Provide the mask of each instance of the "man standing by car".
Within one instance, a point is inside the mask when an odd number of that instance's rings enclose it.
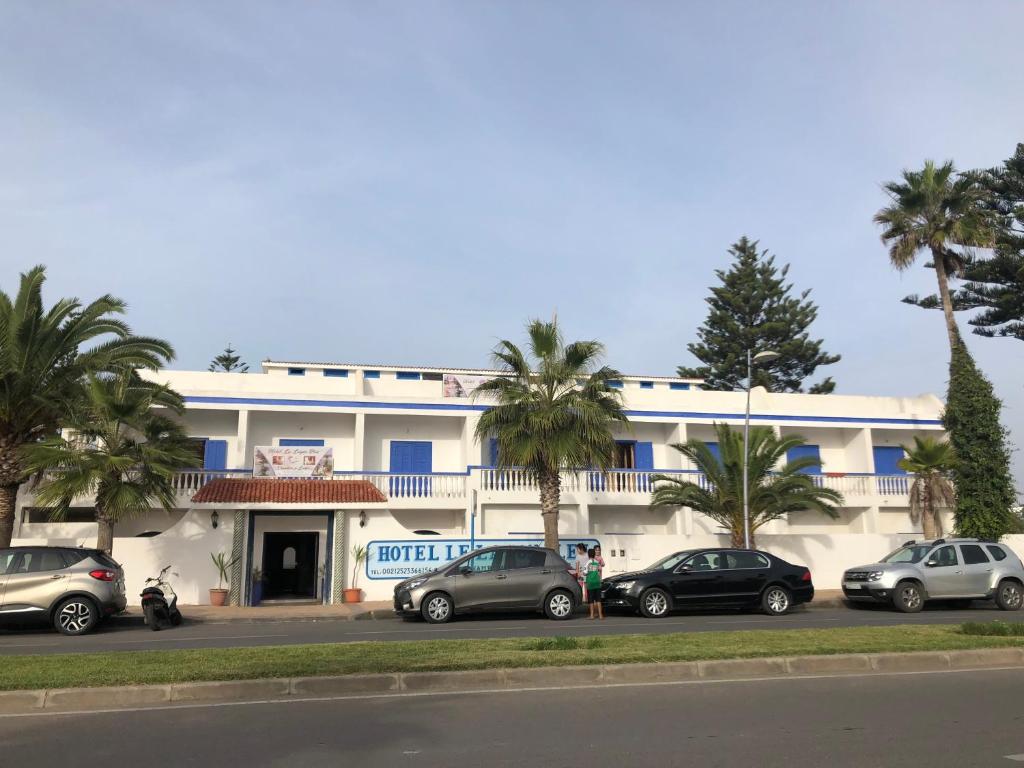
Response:
[[[587,601],[590,607],[590,619],[598,618],[604,620],[603,607],[601,600],[601,564],[597,561],[595,548],[590,548],[587,553],[589,558],[586,565],[586,574],[585,581]]]

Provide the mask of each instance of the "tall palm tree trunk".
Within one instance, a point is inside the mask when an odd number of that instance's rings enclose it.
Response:
[[[558,524],[560,500],[560,479],[558,471],[548,471],[542,472],[539,478],[541,508],[544,527],[544,546],[559,552],[558,529]]]
[[[960,342],[960,337],[954,315],[948,280],[948,276],[945,266],[943,255],[940,250],[933,248],[932,251],[934,267],[936,272],[942,308],[945,319],[951,352]]]
[[[20,485],[16,483],[0,485],[0,548],[9,547],[12,539],[16,500]]]
[[[730,534],[730,543],[732,548],[745,549],[745,539],[742,512],[736,519],[735,524],[731,527]],[[750,529],[750,536],[751,548],[756,548],[753,528]]]
[[[920,478],[917,484],[917,489],[920,503],[922,528],[925,539],[930,540],[937,538],[935,530],[935,521],[934,506],[929,481],[925,478]]]
[[[113,522],[107,514],[98,505],[95,511],[95,518],[98,526],[96,547],[109,555],[112,554],[113,536]]]
[[[939,495],[933,485],[934,480],[930,479],[928,485],[930,515],[932,522],[933,532],[936,539],[943,535],[943,527],[939,507],[935,502]]]

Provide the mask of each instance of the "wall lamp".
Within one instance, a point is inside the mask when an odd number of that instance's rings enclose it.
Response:
[[[366,526],[367,522],[367,518],[365,510],[361,510],[359,516],[359,526],[362,528]]]
[[[211,514],[210,519],[211,525],[213,529],[217,529],[219,525],[219,514],[217,510],[213,510]]]

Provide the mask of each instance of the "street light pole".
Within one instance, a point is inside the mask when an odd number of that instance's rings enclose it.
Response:
[[[744,549],[750,549],[749,503],[748,472],[749,429],[750,415],[750,406],[752,382],[752,352],[748,347],[747,354],[747,372],[746,403],[743,440],[743,471],[742,475],[743,489],[743,512],[744,534]]]
[[[752,350],[748,348],[747,355],[746,403],[743,440],[743,515],[744,529],[744,548],[751,549],[749,509],[748,453],[749,449],[750,405],[751,397],[753,364],[759,362],[769,362],[779,357],[777,352],[766,350],[753,355]]]

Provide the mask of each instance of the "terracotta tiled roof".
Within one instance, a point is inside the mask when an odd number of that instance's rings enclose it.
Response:
[[[193,497],[193,502],[202,504],[213,503],[271,503],[294,504],[308,503],[315,504],[346,503],[382,503],[387,501],[386,496],[370,482],[365,480],[263,479],[243,479],[219,478],[208,481]]]

